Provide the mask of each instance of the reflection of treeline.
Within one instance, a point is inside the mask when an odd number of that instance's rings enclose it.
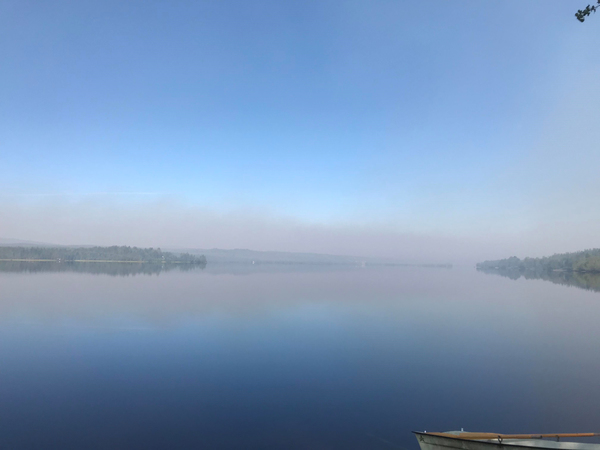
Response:
[[[0,272],[24,272],[29,273],[52,272],[72,272],[109,275],[114,276],[147,275],[157,275],[161,272],[174,270],[185,271],[204,269],[205,264],[170,264],[148,263],[143,262],[139,263],[111,262],[82,262],[30,261],[0,261]]]
[[[600,273],[594,272],[566,271],[530,270],[523,271],[518,269],[491,269],[479,268],[482,272],[500,275],[516,280],[522,277],[526,279],[539,279],[562,285],[573,286],[584,289],[600,292]]]
[[[538,273],[552,271],[589,272],[600,273],[600,249],[591,249],[572,253],[556,254],[552,256],[539,258],[528,258],[520,259],[514,256],[506,259],[487,261],[480,263],[476,266],[478,270],[491,270],[529,272],[534,272]]]
[[[168,252],[163,252],[159,249],[149,248],[141,248],[125,246],[112,246],[110,247],[82,247],[76,248],[62,247],[58,248],[44,247],[0,247],[0,260],[36,260],[70,262],[79,261],[98,261],[137,262],[206,264],[206,259],[204,255],[193,255],[186,253],[177,254]]]

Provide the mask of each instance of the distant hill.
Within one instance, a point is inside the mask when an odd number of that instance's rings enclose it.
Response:
[[[600,249],[590,249],[582,251],[570,253],[556,254],[548,257],[536,258],[527,258],[521,259],[515,256],[506,259],[486,261],[477,264],[476,268],[483,271],[490,270],[523,272],[528,271],[532,272],[555,271],[589,272],[600,273]]]
[[[313,253],[265,251],[260,251],[245,249],[222,249],[170,248],[166,251],[175,255],[186,254],[197,257],[204,256],[209,264],[241,264],[254,265],[258,264],[313,265],[341,265],[364,266],[402,266],[451,268],[453,264],[415,264],[405,263],[395,259],[337,255]],[[60,245],[15,239],[0,238],[0,252],[3,247],[8,247],[68,249],[72,251],[84,249],[88,250],[109,247],[97,247],[90,245]]]
[[[173,249],[170,251],[183,251],[192,254],[202,254],[206,256],[208,261],[212,263],[237,263],[256,264],[260,263],[265,264],[271,263],[282,264],[288,263],[293,264],[305,263],[314,264],[346,264],[359,265],[366,261],[366,259],[357,257],[333,255],[310,253],[278,252],[270,251],[258,251],[246,249],[233,249],[229,250],[221,249]]]
[[[409,264],[388,258],[379,258],[323,254],[313,253],[290,252],[260,251],[245,249],[190,249],[192,248],[178,249],[174,248],[168,250],[174,252],[186,252],[192,254],[200,254],[205,255],[209,264],[258,264],[333,265],[373,266],[376,265],[436,267],[452,267],[452,264]]]

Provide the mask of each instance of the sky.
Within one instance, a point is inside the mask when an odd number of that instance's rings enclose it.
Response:
[[[587,0],[469,1],[285,1],[53,1],[2,0],[0,10],[0,237],[57,243],[298,251],[398,258],[410,262],[455,262],[516,256],[534,256],[599,247],[600,137],[597,116],[600,109],[600,15],[580,24],[573,15]]]

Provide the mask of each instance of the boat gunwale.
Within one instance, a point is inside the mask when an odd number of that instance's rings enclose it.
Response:
[[[517,443],[510,443],[511,439],[504,439],[500,441],[496,439],[484,439],[480,440],[476,439],[467,439],[459,437],[455,437],[450,435],[441,435],[424,432],[416,431],[412,431],[413,434],[418,435],[432,436],[433,437],[444,439],[456,440],[464,442],[474,442],[482,444],[487,444],[497,446],[507,446],[531,449],[541,448],[542,449],[548,449],[552,447],[539,446],[539,447],[528,445],[521,445]],[[600,450],[600,444],[592,443],[584,443],[590,445],[597,445]],[[560,441],[563,443],[576,443],[578,442],[566,441]],[[534,440],[532,439],[513,439],[516,440]],[[454,448],[455,447],[447,446],[450,448]],[[543,441],[543,438],[538,440]],[[545,441],[548,442],[553,442],[551,441]]]

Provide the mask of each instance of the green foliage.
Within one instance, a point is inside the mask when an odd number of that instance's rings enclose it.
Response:
[[[152,262],[139,262],[135,263],[119,262],[101,262],[97,261],[79,262],[63,262],[53,261],[49,262],[43,261],[21,260],[19,261],[0,261],[0,273],[5,272],[21,273],[64,272],[86,273],[88,274],[117,276],[156,275],[166,271],[180,271],[203,270],[206,264],[167,264]]]
[[[562,285],[571,286],[596,292],[600,292],[600,272],[563,271],[533,270],[505,269],[491,269],[483,268],[478,269],[488,274],[493,274],[507,277],[513,280],[517,280],[522,277],[528,280],[543,280]]]
[[[596,5],[590,5],[586,6],[583,10],[579,10],[575,13],[575,17],[581,22],[584,22],[586,17],[591,15],[592,12],[596,13],[596,10],[600,9],[600,0],[598,0]]]
[[[152,248],[142,248],[123,246],[112,246],[110,247],[89,247],[75,248],[63,247],[59,248],[41,247],[0,247],[0,260],[44,260],[68,262],[79,261],[101,261],[144,262],[207,264],[204,255],[196,256],[188,253],[176,254]]]
[[[561,254],[556,254],[550,257],[534,258],[526,258],[522,260],[514,256],[506,259],[491,261],[487,261],[480,263],[476,266],[478,270],[491,270],[512,271],[516,273],[526,271],[534,272],[538,273],[550,271],[600,272],[600,249],[590,249],[578,252]]]

